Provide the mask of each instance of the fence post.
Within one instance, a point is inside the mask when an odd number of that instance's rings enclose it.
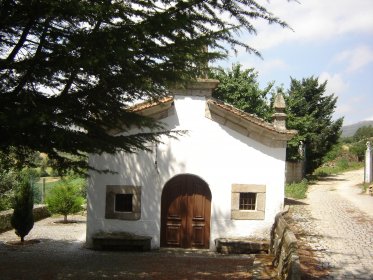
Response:
[[[371,183],[373,180],[373,156],[371,146],[371,142],[369,141],[366,142],[367,147],[365,155],[365,159],[364,178],[364,182],[367,183]]]
[[[45,202],[45,186],[46,178],[43,178],[42,181],[42,192],[41,203],[44,204]]]

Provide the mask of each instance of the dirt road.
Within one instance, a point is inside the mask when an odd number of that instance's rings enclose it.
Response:
[[[291,215],[293,220],[302,230],[302,234],[299,234],[300,243],[308,245],[312,254],[316,255],[319,262],[319,266],[320,270],[328,271],[328,273],[322,273],[318,279],[373,279],[373,197],[362,194],[361,189],[358,185],[363,182],[363,170],[357,170],[334,176],[327,177],[313,185],[309,189],[307,199],[298,201],[296,205],[291,206]]]

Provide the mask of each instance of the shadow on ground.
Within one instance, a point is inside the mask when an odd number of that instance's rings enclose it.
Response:
[[[308,205],[308,204],[302,201],[289,198],[285,198],[284,202],[286,206],[287,205]]]
[[[329,175],[324,177],[322,176],[317,177],[317,181],[325,182],[326,180],[326,182],[329,181],[337,181],[341,182],[346,181],[348,180],[344,179],[337,178],[337,175]]]
[[[173,251],[158,250],[149,252],[96,251],[85,248],[82,242],[52,240],[53,239],[40,239],[38,243],[26,246],[16,246],[0,242],[0,275],[2,280],[19,279],[36,279],[40,280],[47,279],[132,279],[252,279],[255,255],[224,255],[208,252],[198,252],[180,253]],[[265,267],[264,274],[273,273],[270,267]],[[274,278],[261,278],[265,280]]]

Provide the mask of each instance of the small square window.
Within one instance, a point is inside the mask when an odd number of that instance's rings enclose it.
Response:
[[[116,212],[132,212],[133,210],[133,194],[116,194],[115,197],[115,208],[114,208]]]
[[[141,217],[141,186],[125,185],[106,185],[106,194],[105,217],[107,219],[132,220],[139,220]]]
[[[248,192],[244,192],[239,194],[239,210],[256,210],[256,193]]]

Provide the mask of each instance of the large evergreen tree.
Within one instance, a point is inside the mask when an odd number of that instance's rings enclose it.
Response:
[[[294,161],[301,159],[298,149],[301,140],[305,146],[306,173],[310,174],[318,167],[322,164],[322,159],[338,140],[340,135],[343,122],[343,118],[335,120],[332,119],[334,111],[336,107],[337,98],[333,95],[326,95],[325,93],[327,82],[319,83],[318,78],[312,77],[301,80],[291,79],[291,85],[285,97],[287,108],[287,129],[298,129],[298,134],[288,142],[287,155],[287,160]]]
[[[207,62],[226,56],[225,46],[235,47],[240,46],[251,52],[258,53],[248,45],[237,40],[235,36],[240,29],[255,33],[254,20],[259,18],[271,23],[287,26],[254,0],[195,0],[191,1],[171,0],[96,0],[2,0],[0,6],[0,150],[7,153],[10,148],[17,149],[18,163],[25,157],[23,151],[34,150],[47,153],[50,159],[61,168],[86,166],[86,153],[113,153],[119,150],[132,151],[137,148],[144,149],[146,141],[155,141],[157,134],[145,133],[129,136],[114,136],[110,131],[126,130],[133,125],[160,131],[161,127],[148,119],[137,115],[128,110],[129,104],[138,99],[158,98],[167,94],[167,89],[198,77],[206,71]],[[206,51],[206,46],[210,46],[210,51]]]
[[[261,89],[257,80],[258,74],[254,68],[242,69],[241,64],[237,64],[233,65],[231,69],[224,69],[220,68],[210,71],[210,77],[219,80],[220,82],[216,90],[214,91],[213,96],[218,99],[230,104],[248,113],[254,114],[269,121],[271,117],[271,108],[268,103],[270,92],[274,83],[270,83],[265,89]]]

